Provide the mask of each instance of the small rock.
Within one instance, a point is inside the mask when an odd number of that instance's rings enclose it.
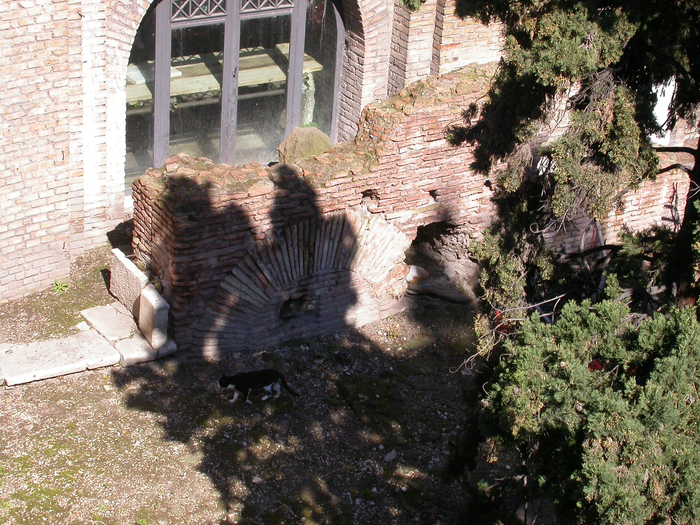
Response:
[[[389,463],[395,460],[397,456],[397,454],[396,450],[393,450],[387,454],[384,458],[384,461],[388,463]]]
[[[421,267],[413,265],[409,266],[409,272],[406,276],[406,281],[409,283],[416,283],[426,279],[429,277],[429,273]]]
[[[256,484],[260,484],[263,483],[263,479],[258,476],[254,476],[252,479],[252,483]]]

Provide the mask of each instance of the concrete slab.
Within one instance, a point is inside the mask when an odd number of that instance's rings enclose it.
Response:
[[[94,330],[88,330],[64,339],[51,340],[23,345],[11,345],[0,353],[0,375],[4,376],[6,383],[10,386],[83,371],[96,368],[118,364],[120,360],[120,354],[101,336]]]
[[[81,315],[104,337],[110,342],[114,342],[132,337],[136,330],[136,326],[133,318],[119,302],[116,302],[111,305],[100,306],[81,311]]]
[[[137,332],[133,337],[121,340],[114,345],[120,356],[120,362],[122,366],[126,367],[154,360],[159,358],[158,351],[153,349],[145,338],[141,334]]]
[[[8,343],[0,343],[0,355],[4,354],[4,353],[12,347],[12,345]],[[5,379],[4,374],[1,367],[0,368],[0,385],[2,385],[5,383]]]

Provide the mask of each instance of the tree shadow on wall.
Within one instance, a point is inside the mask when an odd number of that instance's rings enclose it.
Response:
[[[448,373],[463,358],[430,341],[418,341],[395,353],[343,325],[336,335],[311,337],[316,329],[323,330],[345,316],[357,300],[349,278],[336,263],[349,243],[338,242],[334,253],[326,241],[344,233],[340,219],[320,216],[314,191],[292,172],[281,170],[277,172],[274,202],[268,215],[252,217],[232,203],[219,210],[211,202],[212,186],[185,178],[169,189],[168,201],[183,222],[179,239],[163,239],[182,246],[204,235],[229,236],[245,248],[245,256],[222,272],[209,254],[193,253],[201,262],[196,270],[180,273],[177,264],[160,272],[172,271],[171,282],[183,284],[187,302],[205,303],[197,323],[192,323],[197,356],[189,360],[173,357],[113,372],[114,383],[124,394],[128,408],[155,414],[163,430],[163,446],[183,443],[182,466],[186,471],[191,463],[212,482],[221,506],[210,510],[203,523],[387,523],[433,523],[460,510],[465,497],[461,484],[441,485],[446,448],[455,435],[454,421],[460,421],[466,377]],[[221,374],[276,367],[302,396],[298,399],[286,394],[263,401],[259,392],[251,395],[252,404],[228,402],[232,396],[221,392],[217,383]],[[226,285],[218,284],[203,298],[201,289],[188,288],[186,284],[216,273]],[[245,234],[235,234],[218,224],[246,224]],[[399,347],[401,334],[383,334],[388,346]],[[256,266],[260,271],[243,294],[239,289]],[[269,234],[262,238],[259,226],[269,219]],[[282,334],[277,342],[268,332]],[[238,340],[241,325],[246,338]]]

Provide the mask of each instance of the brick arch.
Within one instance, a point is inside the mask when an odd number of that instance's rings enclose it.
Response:
[[[136,33],[144,17],[152,2],[148,0],[140,0],[132,1],[120,0],[111,2],[106,7],[104,32],[107,36],[105,54],[105,81],[107,94],[105,102],[107,143],[106,154],[106,167],[115,191],[123,194],[124,185],[126,154],[126,74],[128,63]]]
[[[344,51],[338,129],[338,140],[342,142],[352,139],[355,135],[362,108],[375,99],[369,94],[362,91],[365,81],[365,26],[368,12],[375,8],[371,4],[383,6],[385,0],[360,0],[362,7],[357,0],[337,0],[341,7],[341,15],[345,29],[346,38]],[[112,112],[114,116],[112,125],[117,127],[124,143],[122,150],[126,148],[125,140],[126,116],[120,113],[124,111],[126,97],[125,88],[128,61],[136,34],[142,20],[150,6],[159,0],[138,0],[134,3],[120,0],[109,5],[107,9],[107,24],[106,33],[112,37],[109,43],[111,47],[110,58],[107,63],[108,73],[108,90],[116,95],[112,99],[115,104],[122,104]],[[386,17],[379,19],[375,16],[376,20],[389,23],[390,19]],[[120,158],[122,171],[124,167],[124,159]],[[117,152],[119,147],[112,150]],[[384,14],[384,9],[379,10]]]
[[[389,74],[389,61],[394,11],[394,2],[390,0],[342,0],[342,10],[346,33],[346,45],[343,68],[343,86],[340,103],[339,141],[345,141],[354,138],[363,107],[376,100],[386,98]]]
[[[263,240],[255,243],[221,281],[218,289],[193,332],[192,348],[199,356],[214,357],[226,352],[265,347],[298,338],[305,338],[330,333],[377,318],[385,308],[405,292],[407,267],[403,262],[405,252],[410,245],[412,239],[379,216],[349,210],[344,212],[309,218],[295,223],[281,230],[268,233]]]

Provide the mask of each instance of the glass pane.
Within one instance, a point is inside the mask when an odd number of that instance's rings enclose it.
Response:
[[[332,123],[336,52],[336,21],[331,0],[309,0],[307,15],[303,82],[302,91],[301,126],[314,126],[330,136]]]
[[[245,20],[241,21],[241,46],[239,62],[239,77],[236,143],[236,162],[240,164],[256,161],[263,164],[278,161],[276,149],[284,138],[286,109],[291,15],[282,15],[274,17]]]
[[[181,153],[209,158],[218,162],[220,143],[221,98],[222,60],[224,37],[224,27],[222,23],[189,28],[172,30],[170,97],[170,155]]]
[[[137,32],[132,49],[126,75],[126,162],[125,171],[126,187],[130,188],[133,181],[144,173],[146,169],[153,165],[153,104],[154,82],[155,28],[155,9],[151,8],[145,16]]]

